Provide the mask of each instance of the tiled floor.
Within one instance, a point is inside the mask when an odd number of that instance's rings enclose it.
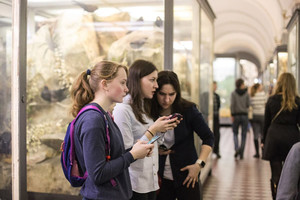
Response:
[[[244,156],[243,160],[234,160],[234,153],[233,134],[231,128],[221,128],[220,150],[221,158],[217,159],[213,155],[213,162],[212,175],[208,177],[203,186],[203,199],[206,200],[272,200],[269,183],[270,175],[270,171],[269,162],[253,158],[254,152],[253,136],[252,132],[247,133],[247,139]]]

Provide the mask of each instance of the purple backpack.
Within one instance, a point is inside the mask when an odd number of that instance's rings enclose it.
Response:
[[[65,136],[64,141],[61,146],[61,163],[64,174],[67,180],[70,182],[71,186],[75,187],[79,187],[83,185],[88,176],[87,170],[82,177],[80,175],[78,161],[76,160],[74,138],[74,126],[77,120],[81,114],[88,110],[95,110],[99,112],[103,117],[105,121],[106,131],[105,143],[106,145],[105,149],[106,153],[106,160],[109,161],[110,159],[110,139],[108,126],[108,122],[105,115],[96,106],[92,105],[88,105],[88,106],[83,107],[77,115],[75,119],[68,125],[68,128]],[[111,183],[114,187],[116,184],[115,179],[111,179]]]

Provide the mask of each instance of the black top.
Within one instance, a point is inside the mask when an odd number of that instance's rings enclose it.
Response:
[[[266,104],[265,112],[265,116],[264,131],[263,130],[264,136],[262,140],[263,144],[266,137],[269,126],[270,128],[271,123],[284,125],[288,126],[291,125],[297,126],[297,124],[300,124],[300,98],[296,97],[295,101],[298,106],[298,108],[292,110],[291,112],[287,110],[281,112],[276,118],[272,123],[272,121],[273,119],[279,111],[281,107],[282,96],[280,95],[274,95],[270,97],[269,98]]]
[[[173,177],[176,185],[180,186],[188,175],[188,171],[180,171],[180,169],[188,165],[194,164],[198,158],[194,143],[194,131],[200,137],[203,142],[202,144],[208,145],[212,147],[214,143],[214,136],[213,134],[205,122],[203,117],[196,107],[197,106],[193,106],[187,110],[183,113],[183,119],[174,130],[175,138],[175,144],[170,148],[175,152],[170,154],[170,160]],[[166,155],[159,155],[159,174],[162,178],[163,176],[166,158]]]
[[[108,163],[106,160],[105,145],[106,130],[105,129],[105,122],[103,116],[98,112],[94,110],[89,110],[80,115],[75,125],[74,139],[76,155],[80,165],[84,172],[87,169],[88,177],[82,187],[81,192],[82,196],[88,199],[106,200],[126,200],[130,199],[132,195],[132,191],[128,169],[129,166],[134,160],[130,152],[125,152],[122,136],[119,129],[107,113],[96,103],[90,104],[97,106],[107,118],[109,127],[111,159]],[[116,181],[117,185],[113,187],[110,181],[112,178]]]

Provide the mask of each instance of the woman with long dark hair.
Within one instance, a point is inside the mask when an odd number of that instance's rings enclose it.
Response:
[[[164,135],[163,141],[159,151],[159,174],[162,179],[162,182],[158,197],[158,200],[175,200],[176,198],[179,200],[196,200],[200,199],[199,180],[199,176],[201,169],[205,166],[205,162],[212,149],[214,142],[214,138],[213,134],[205,122],[204,119],[194,103],[188,101],[181,97],[181,93],[179,81],[177,75],[171,71],[162,71],[158,73],[158,89],[153,98],[150,113],[155,120],[161,116],[167,116],[173,113],[180,113],[183,118],[182,120],[174,130],[168,130]],[[201,152],[198,158],[194,143],[194,131],[203,141],[201,148]]]
[[[271,173],[271,188],[273,199],[277,199],[276,198],[277,187],[281,173],[283,164],[289,151],[294,144],[300,141],[300,135],[298,126],[300,123],[300,99],[298,96],[296,88],[296,82],[294,76],[290,73],[282,73],[279,77],[276,85],[274,93],[268,100],[265,109],[264,137],[262,141],[264,150],[263,153],[263,159],[270,161]]]
[[[158,118],[155,122],[153,120],[146,110],[149,106],[150,100],[153,96],[158,86],[157,83],[157,68],[150,62],[143,60],[136,60],[131,66],[129,70],[128,82],[129,94],[123,99],[123,103],[118,103],[115,107],[113,112],[115,120],[121,131],[126,149],[130,149],[134,143],[140,139],[148,141],[152,139],[158,132],[165,132],[177,126],[176,118],[171,120],[169,120],[167,116]],[[133,192],[132,200],[156,200],[156,192],[159,188],[158,181],[158,153],[157,142],[155,142],[155,146],[151,157],[147,157],[143,160],[139,160],[131,164],[129,169]]]

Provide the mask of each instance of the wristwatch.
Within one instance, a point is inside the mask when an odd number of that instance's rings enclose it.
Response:
[[[200,168],[204,168],[206,164],[203,160],[198,159],[196,162],[198,165],[199,163]]]

